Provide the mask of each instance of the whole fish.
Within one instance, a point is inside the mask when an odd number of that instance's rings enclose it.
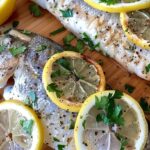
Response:
[[[36,96],[37,101],[33,109],[36,111],[44,126],[45,136],[45,144],[48,144],[51,148],[57,149],[59,144],[64,145],[67,150],[70,144],[71,147],[71,143],[73,138],[73,129],[70,129],[70,125],[73,120],[74,122],[76,118],[76,114],[68,112],[59,108],[54,104],[50,100],[45,91],[42,82],[42,76],[43,68],[47,60],[55,53],[63,50],[63,48],[57,44],[50,40],[38,35],[32,33],[29,37],[21,33],[21,31],[12,30],[6,35],[0,35],[0,45],[4,45],[5,49],[0,53],[0,83],[2,88],[6,84],[8,79],[14,74],[14,85],[10,86],[5,89],[4,96],[5,100],[13,99],[23,101],[28,97],[30,92],[34,92]],[[26,47],[26,51],[19,55],[14,57],[10,52],[10,49],[14,47],[18,47],[22,46]],[[39,47],[44,44],[45,49],[39,51]],[[55,138],[60,141],[55,141]]]
[[[148,65],[149,67],[150,61],[150,51],[141,48],[129,42],[126,36],[125,35],[120,23],[119,14],[113,14],[97,10],[89,6],[82,0],[32,0],[35,2],[45,9],[46,9],[60,20],[62,24],[72,32],[78,37],[82,39],[83,39],[88,36],[93,42],[97,51],[101,51],[104,55],[108,56],[114,59],[130,72],[135,74],[140,77],[146,80],[150,81],[150,72],[145,71]],[[71,15],[66,17],[65,18],[63,12],[68,12],[70,11]]]

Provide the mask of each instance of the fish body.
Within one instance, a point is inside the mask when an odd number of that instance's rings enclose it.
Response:
[[[104,55],[108,56],[114,59],[131,73],[135,73],[138,76],[146,80],[150,81],[150,72],[146,72],[146,68],[150,63],[150,51],[141,48],[129,42],[126,36],[125,35],[120,23],[120,21],[119,14],[113,14],[97,10],[89,6],[82,0],[32,0],[35,2],[51,13],[57,18],[59,19],[64,26],[72,32],[79,38],[83,39],[84,37],[84,33],[86,33],[91,39],[94,43],[95,45],[99,45],[96,49],[97,51],[101,51]],[[61,10],[71,10],[73,14],[71,17],[63,17]]]
[[[30,34],[30,41],[26,41],[14,36],[7,34],[9,35],[0,35],[0,43],[7,44],[4,51],[0,55],[1,60],[0,61],[0,72],[4,74],[0,76],[0,81],[6,81],[2,83],[6,83],[10,76],[14,75],[14,85],[5,89],[4,96],[5,100],[11,100],[9,99],[24,101],[28,98],[30,92],[34,92],[36,96],[36,102],[33,108],[36,111],[44,126],[45,138],[45,143],[54,149],[58,149],[58,144],[65,145],[66,150],[71,142],[73,137],[73,129],[70,128],[71,121],[76,119],[76,114],[68,112],[59,108],[54,104],[50,100],[45,91],[42,82],[42,74],[43,68],[47,60],[54,54],[63,50],[63,48],[57,44],[50,40],[38,35],[34,34]],[[20,44],[26,46],[26,51],[22,54],[21,54],[16,57],[12,56],[9,49]],[[45,45],[46,49],[42,51],[38,51],[40,45]],[[60,142],[54,140],[56,137]],[[16,32],[20,35],[20,30]],[[5,66],[5,70],[1,67]]]

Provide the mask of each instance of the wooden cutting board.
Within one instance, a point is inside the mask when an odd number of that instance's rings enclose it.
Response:
[[[134,97],[138,102],[142,96],[143,97],[150,103],[150,81],[146,81],[140,78],[133,74],[128,73],[125,69],[116,62],[115,61],[96,52],[86,51],[85,54],[93,59],[97,61],[100,60],[104,61],[102,66],[105,73],[106,77],[107,84],[111,86],[113,89],[117,89],[125,92],[129,94],[125,89],[125,84],[129,84],[135,87],[134,93],[130,94],[130,95]],[[32,3],[28,0],[17,0],[17,4],[16,9],[13,14],[11,18],[9,19],[7,23],[10,22],[15,21],[13,20],[19,21],[19,26],[16,28],[20,29],[24,29],[29,30],[36,33],[49,38],[60,44],[63,44],[63,39],[69,32],[67,30],[54,36],[50,36],[50,32],[51,32],[63,26],[61,24],[53,15],[44,10],[42,10],[42,14],[43,13],[41,17],[33,17],[30,13],[28,8],[30,3]]]
[[[102,60],[103,62],[103,66],[102,66],[105,73],[106,77],[107,84],[111,86],[113,89],[117,89],[125,92],[129,94],[125,89],[125,84],[129,84],[135,87],[134,93],[130,94],[132,96],[138,101],[142,98],[141,97],[145,98],[150,104],[150,82],[144,80],[140,78],[135,75],[129,73],[121,66],[116,62],[115,61],[100,54],[96,52],[94,52],[86,51],[85,54],[93,59],[97,61]],[[16,20],[20,22],[18,27],[16,28],[20,29],[24,29],[29,30],[36,33],[49,38],[55,41],[60,44],[63,44],[62,39],[70,32],[66,31],[60,33],[55,36],[50,36],[50,34],[49,33],[61,27],[62,27],[61,23],[53,16],[51,14],[44,10],[42,10],[43,14],[42,16],[37,18],[32,16],[29,11],[28,8],[29,4],[30,4],[29,0],[18,0],[17,3],[16,9],[14,13],[8,22],[13,22],[11,21]],[[150,120],[150,117],[147,118]]]

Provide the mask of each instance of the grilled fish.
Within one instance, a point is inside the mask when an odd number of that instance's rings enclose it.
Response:
[[[0,69],[1,75],[0,73],[1,88],[6,83],[10,76],[14,75],[14,85],[6,88],[4,94],[4,99],[7,100],[12,99],[24,101],[28,96],[31,91],[35,93],[37,98],[37,103],[34,107],[34,109],[43,123],[45,130],[45,143],[56,150],[58,144],[66,145],[66,150],[69,144],[71,147],[71,143],[73,136],[73,129],[69,129],[72,120],[75,120],[76,114],[65,111],[59,108],[50,101],[45,92],[42,82],[42,74],[43,68],[47,60],[55,53],[63,50],[63,48],[57,44],[52,41],[41,36],[35,34],[31,34],[30,37],[22,34],[21,31],[17,31],[13,30],[7,35],[0,35],[0,45],[5,45],[5,49],[0,54]],[[22,45],[27,48],[25,52],[15,57],[10,53],[10,48],[15,47],[19,47],[17,46]],[[42,51],[37,50],[41,45],[45,45],[46,49]],[[57,142],[53,139],[56,138],[60,140],[60,142]]]
[[[109,56],[114,59],[130,72],[135,74],[140,77],[146,80],[150,81],[150,71],[149,74],[146,70],[146,68],[150,63],[150,51],[141,48],[129,42],[120,24],[119,15],[120,14],[112,14],[105,12],[96,10],[87,5],[83,0],[32,0],[35,2],[45,9],[46,9],[60,20],[62,24],[72,32],[78,37],[82,39],[84,38],[85,33],[89,36],[95,45],[99,45],[101,46],[97,46],[96,49],[97,51],[101,51],[104,55]],[[70,17],[63,17],[62,10],[64,11],[69,10],[74,14]]]

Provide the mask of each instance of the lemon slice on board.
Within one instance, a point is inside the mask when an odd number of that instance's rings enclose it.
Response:
[[[79,111],[82,104],[87,97],[92,94],[98,91],[103,91],[105,88],[105,79],[103,71],[100,65],[85,56],[78,53],[69,51],[65,51],[65,52],[55,54],[48,60],[44,68],[43,75],[43,81],[45,89],[50,99],[59,107],[66,110],[74,112],[78,112]]]
[[[150,9],[146,9],[144,10],[138,11],[127,13],[121,13],[120,16],[121,24],[123,29],[125,33],[125,34],[129,40],[138,46],[145,49],[150,50]]]
[[[22,103],[18,101],[12,100],[8,100],[10,101],[5,101],[0,103],[0,150],[19,150],[41,150],[43,145],[43,140],[44,138],[42,126],[38,118],[33,110],[26,106]]]
[[[4,23],[11,15],[12,14],[15,7],[16,1],[17,0],[0,0],[0,25]]]
[[[150,1],[148,0],[84,0],[86,3],[94,8],[104,11],[112,13],[125,12],[133,11],[142,9],[149,8],[150,6]]]
[[[106,150],[122,150],[126,149],[137,150],[143,150],[145,146],[147,140],[148,134],[148,126],[145,118],[144,113],[139,104],[131,97],[126,94],[122,93],[118,91],[102,91],[104,92],[99,92],[88,97],[82,106],[78,115],[75,126],[74,133],[76,149],[79,150],[99,150],[97,149]]]

